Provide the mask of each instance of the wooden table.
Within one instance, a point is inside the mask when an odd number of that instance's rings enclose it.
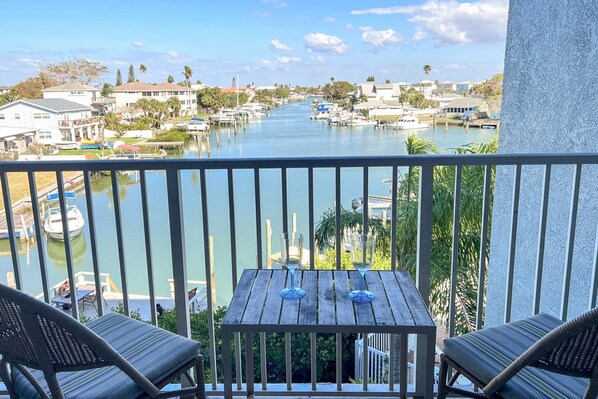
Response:
[[[58,305],[71,305],[71,292],[66,292],[63,294],[55,297],[51,299],[51,302]],[[77,298],[77,302],[84,300],[87,296],[92,294],[96,290],[93,288],[77,288],[76,290]]]
[[[420,334],[425,336],[425,377],[418,390],[422,397],[433,398],[435,341],[436,327],[411,277],[405,272],[381,271],[370,271],[366,273],[367,289],[377,295],[372,303],[354,303],[348,297],[351,287],[359,287],[360,274],[356,271],[296,271],[296,284],[306,291],[305,297],[300,300],[283,300],[278,293],[287,285],[288,274],[287,270],[258,270],[246,269],[241,276],[222,324],[222,330],[225,398],[232,399],[232,374],[231,337],[232,333],[246,333],[246,343],[252,343],[252,333],[280,332],[285,333],[371,333]],[[246,355],[247,391],[248,397],[254,394],[253,355],[251,349]],[[405,394],[406,384],[401,384],[401,397]]]

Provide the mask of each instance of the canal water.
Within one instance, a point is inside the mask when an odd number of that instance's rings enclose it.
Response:
[[[390,155],[405,154],[405,141],[410,132],[362,127],[355,128],[330,126],[325,122],[309,120],[309,103],[301,102],[286,105],[273,109],[270,115],[249,123],[235,133],[232,129],[224,127],[211,129],[209,140],[189,140],[185,146],[183,157],[188,159],[207,158],[245,158]],[[142,218],[139,175],[119,175],[119,196],[121,203],[127,283],[131,294],[145,295],[149,292]],[[226,171],[211,171],[206,174],[210,234],[214,241],[214,263],[218,305],[228,304],[232,291],[227,179]],[[147,173],[152,262],[157,296],[170,296],[168,280],[172,274],[165,174],[157,171]],[[241,170],[234,173],[236,231],[237,237],[237,271],[257,267],[256,231],[253,170]],[[109,274],[117,286],[121,287],[112,190],[109,177],[94,179],[92,196],[96,223],[100,271]],[[205,272],[199,171],[182,171],[183,204],[188,279],[205,280]],[[265,263],[265,221],[270,219],[272,228],[272,252],[279,252],[279,237],[282,232],[281,176],[278,170],[263,170],[260,175],[260,185],[264,258]],[[428,139],[444,151],[472,142],[485,143],[495,137],[495,130],[471,129],[467,133],[462,127],[440,127],[417,131],[419,136]],[[297,214],[297,231],[308,235],[308,199],[307,170],[288,170],[288,212]],[[25,291],[37,295],[42,291],[37,247],[34,242],[19,242],[19,258]],[[333,208],[334,196],[334,169],[319,169],[314,172],[314,205],[316,222],[325,211]],[[63,243],[45,239],[45,257],[52,286],[67,277]],[[353,199],[362,195],[362,171],[358,169],[343,169],[341,181],[342,206],[349,209]],[[87,223],[83,235],[72,241],[73,259],[76,271],[92,271],[90,236]],[[369,176],[369,192],[373,195],[389,196],[390,185],[382,180],[392,177],[390,168],[371,168]],[[13,271],[8,240],[0,240],[0,281],[6,282],[7,272]],[[77,205],[88,221],[84,192],[77,195]]]

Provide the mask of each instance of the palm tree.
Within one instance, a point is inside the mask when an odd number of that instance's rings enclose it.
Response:
[[[188,87],[190,87],[190,80],[193,74],[193,70],[188,66],[184,66],[184,71],[181,73],[184,75],[187,86]]]
[[[423,66],[423,70],[427,77],[431,73],[432,69],[432,67],[428,64],[427,64]]]
[[[140,74],[143,75],[146,71],[147,73],[147,67],[143,64],[142,63],[139,67]]]

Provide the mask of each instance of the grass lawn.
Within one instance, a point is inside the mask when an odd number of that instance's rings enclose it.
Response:
[[[11,204],[19,200],[30,197],[29,184],[27,173],[19,172],[8,173],[8,177],[11,200]],[[35,174],[38,193],[49,187],[56,185],[56,175],[52,172],[39,172]],[[78,172],[63,172],[64,179],[68,179],[72,178],[78,174]],[[4,210],[4,200],[0,204],[0,209]],[[2,190],[0,186],[0,196],[2,196]]]

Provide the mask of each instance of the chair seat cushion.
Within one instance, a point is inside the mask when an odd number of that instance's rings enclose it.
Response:
[[[444,340],[444,353],[463,368],[481,381],[486,384],[503,370],[520,355],[542,337],[555,328],[562,324],[562,321],[546,314],[540,314],[529,318],[498,326],[491,327],[461,336]],[[554,373],[533,367],[526,367],[502,387],[498,392],[502,398],[582,398],[589,380]]]
[[[200,346],[199,342],[186,338],[146,323],[137,321],[117,313],[110,313],[90,322],[87,326],[106,341],[141,373],[152,382],[157,383],[167,377],[184,364],[192,360],[197,354]],[[124,373],[115,367],[105,367],[82,371],[58,373],[59,382],[66,399],[123,398],[135,398],[143,393],[142,389]],[[40,398],[40,396],[22,374],[15,371],[14,382],[15,390],[22,399]],[[41,371],[31,370],[34,375],[46,390],[47,386]]]

